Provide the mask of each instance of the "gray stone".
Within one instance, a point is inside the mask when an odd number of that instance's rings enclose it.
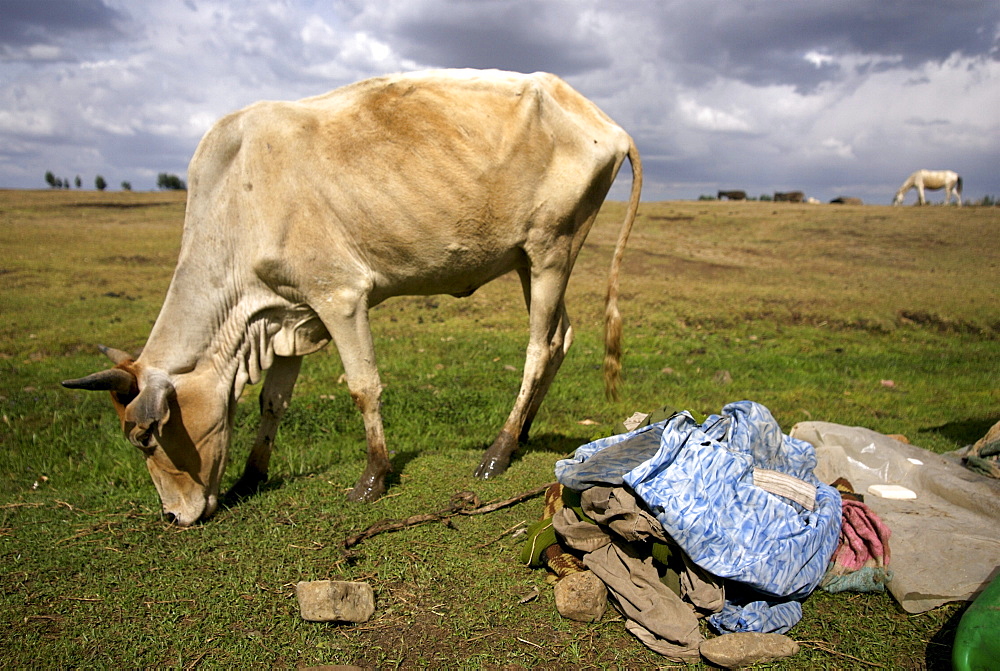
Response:
[[[559,580],[554,587],[554,592],[557,610],[565,618],[581,622],[591,622],[599,620],[604,614],[607,604],[607,589],[603,582],[590,570],[581,572],[572,573]]]
[[[797,654],[799,650],[798,644],[787,636],[771,633],[739,632],[706,639],[700,644],[699,651],[708,661],[725,668],[736,668],[761,663],[766,663]]]
[[[296,592],[302,619],[312,621],[366,622],[375,612],[374,594],[372,588],[367,583],[322,580],[320,581],[302,582],[296,583]]]

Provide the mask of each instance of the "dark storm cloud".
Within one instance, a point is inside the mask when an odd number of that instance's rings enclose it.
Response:
[[[118,25],[125,19],[122,15],[99,0],[4,0],[0,8],[0,47],[19,47],[43,44],[59,44],[70,38],[87,37],[109,39],[122,36]]]
[[[837,64],[806,60],[806,53],[821,56],[859,55],[874,59],[863,67],[875,70],[891,67],[912,67],[928,61],[942,61],[954,54],[1000,59],[997,34],[1000,17],[1000,3],[984,3],[977,0],[929,3],[924,0],[856,1],[829,3],[735,3],[717,0],[700,3],[680,2],[660,5],[657,12],[664,40],[658,55],[677,64],[678,70],[690,84],[720,76],[740,80],[752,85],[787,84],[807,92],[821,83],[844,75]]]
[[[606,44],[594,27],[579,23],[580,12],[574,4],[539,1],[512,2],[488,0],[476,3],[440,2],[411,2],[396,14],[378,17],[377,22],[364,20],[366,28],[377,29],[384,38],[390,40],[402,55],[415,61],[439,67],[495,68],[526,72],[545,70],[566,76],[607,65],[610,60]]]

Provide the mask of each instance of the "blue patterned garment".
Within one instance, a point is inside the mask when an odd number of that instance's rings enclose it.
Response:
[[[802,618],[802,605],[797,601],[792,600],[783,602],[771,603],[764,601],[756,601],[740,606],[727,602],[721,611],[713,614],[707,620],[716,631],[727,633],[750,632],[759,632],[784,634]]]
[[[814,477],[815,451],[810,444],[784,435],[766,407],[747,400],[728,405],[700,425],[687,413],[679,413],[666,421],[581,446],[572,457],[556,463],[556,478],[566,486],[580,491],[596,484],[628,484],[646,504],[665,529],[697,565],[713,575],[746,584],[764,595],[789,599],[802,598],[812,592],[822,579],[839,539],[841,508],[839,492]],[[813,510],[754,485],[755,468],[788,475],[816,487]],[[756,613],[748,620],[763,628],[734,630],[774,631]],[[788,605],[773,613],[781,622],[789,619]],[[746,621],[734,612],[728,612],[720,621]]]

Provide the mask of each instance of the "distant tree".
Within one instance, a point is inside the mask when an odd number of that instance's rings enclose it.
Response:
[[[63,182],[61,178],[56,178],[55,180],[54,187],[59,189],[63,188]]]
[[[77,189],[81,188],[82,184],[82,182],[81,178],[78,174],[75,179],[75,185]]]
[[[63,188],[68,190],[71,186],[70,180],[68,178],[64,178],[66,179],[63,179]]]
[[[123,191],[130,191],[132,190],[132,186],[130,182],[128,181],[124,181],[121,183],[121,187]]]
[[[699,196],[698,200],[701,201],[713,201],[717,198],[711,195],[709,195],[703,194]]]
[[[759,199],[761,201],[771,201],[773,200],[773,196],[769,194],[762,194]]]
[[[99,191],[103,191],[107,188],[107,184],[105,180],[102,175],[98,175],[95,179],[95,186]]]
[[[51,171],[47,171],[44,177],[47,184],[52,188],[56,188],[57,184],[57,181],[54,175]]]
[[[186,188],[185,182],[175,175],[164,173],[160,173],[158,176],[157,186],[161,189],[172,190],[185,190]]]

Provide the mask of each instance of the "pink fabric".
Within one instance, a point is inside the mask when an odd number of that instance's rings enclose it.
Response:
[[[867,566],[887,567],[890,560],[889,538],[891,531],[874,512],[862,502],[845,499],[842,502],[842,521],[840,543],[832,558],[832,562],[840,569],[855,571]]]

